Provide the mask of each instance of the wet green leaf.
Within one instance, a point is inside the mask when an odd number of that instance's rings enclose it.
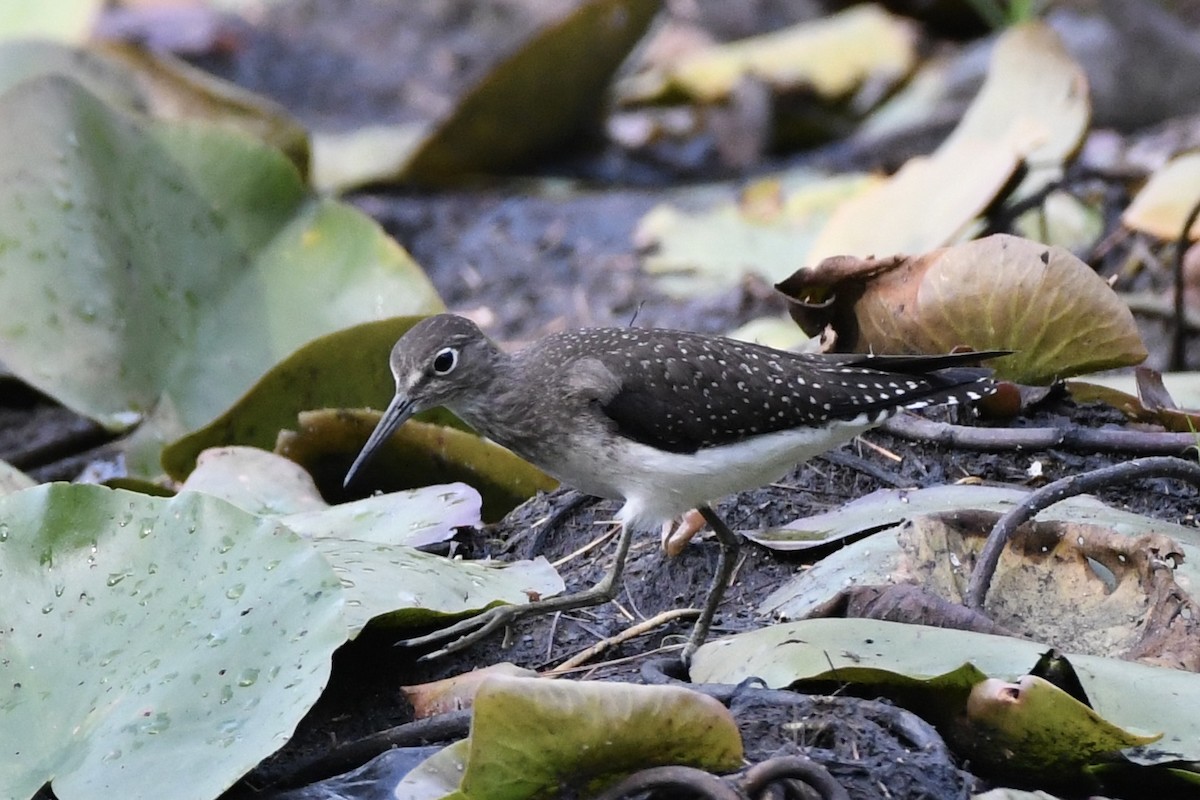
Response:
[[[255,137],[282,150],[303,174],[307,172],[309,160],[308,132],[282,106],[167,55],[154,54],[135,46],[71,47],[38,39],[0,43],[0,93],[23,81],[53,75],[70,78],[112,106],[162,120],[206,123]]]
[[[476,695],[470,738],[439,753],[402,780],[395,793],[397,798],[428,798],[431,788],[448,786],[458,789],[446,799],[527,798],[557,795],[566,785],[590,792],[604,783],[639,769],[665,765],[686,765],[717,772],[735,771],[742,763],[741,737],[729,711],[716,700],[683,687],[635,685],[615,682],[555,681],[539,678],[492,676],[482,683]]]
[[[210,800],[285,742],[326,685],[333,650],[346,640],[342,591],[333,571],[311,546],[274,521],[261,519],[205,494],[187,493],[168,500],[91,485],[46,484],[0,498],[0,753],[0,784],[6,797],[29,798],[48,780],[61,800],[103,797],[158,798],[169,785],[172,798]]]
[[[23,380],[84,415],[120,430],[151,416],[157,430],[143,432],[152,445],[207,423],[250,387],[272,364],[309,340],[347,326],[390,314],[436,310],[441,304],[419,267],[370,220],[350,207],[309,195],[294,167],[276,151],[240,135],[202,127],[149,122],[112,109],[74,82],[56,76],[23,82],[0,97],[0,135],[12,144],[0,153],[0,178],[8,188],[0,199],[0,358]]]
[[[269,450],[274,448],[280,432],[294,427],[301,411],[324,408],[385,407],[395,391],[394,379],[387,367],[391,350],[398,338],[422,317],[406,316],[366,322],[316,338],[274,365],[215,420],[168,445],[162,452],[162,464],[168,475],[178,480],[185,478],[194,467],[196,458],[202,450],[228,445],[246,445]]]
[[[270,517],[308,539],[330,563],[341,582],[346,598],[345,617],[352,636],[356,636],[369,622],[409,627],[475,612],[499,603],[525,603],[533,596],[548,597],[563,591],[563,581],[545,559],[511,562],[465,561],[419,552],[416,547],[446,540],[460,527],[480,526],[480,494],[465,484],[440,485],[384,494],[331,506],[324,501],[308,473],[296,464],[272,453],[244,446],[205,450],[182,489],[215,495],[257,515]]]
[[[811,683],[854,684],[858,690],[886,695],[927,716],[963,742],[978,741],[982,735],[971,720],[963,721],[969,692],[987,677],[1013,682],[1030,671],[1048,646],[1027,640],[962,631],[863,619],[814,619],[772,626],[709,643],[698,650],[690,674],[695,682],[737,683],[754,675],[775,688]],[[1097,725],[1116,726],[1134,737],[1154,737],[1153,745],[1122,748],[1123,755],[1139,763],[1169,764],[1175,760],[1195,761],[1200,754],[1200,720],[1191,711],[1200,700],[1200,675],[1120,660],[1068,654],[1097,716]],[[1046,755],[1056,757],[1061,768],[1080,769],[1081,765],[1064,730],[1059,747],[1052,755],[1039,750],[1046,738],[1038,737],[1035,750],[1017,753],[1022,763],[1044,771]],[[988,758],[1005,758],[1004,747],[1019,747],[1021,736],[1009,736]],[[1083,759],[1095,764],[1096,752],[1086,752]],[[1035,716],[1028,724],[1040,725]],[[976,754],[988,755],[986,748]]]

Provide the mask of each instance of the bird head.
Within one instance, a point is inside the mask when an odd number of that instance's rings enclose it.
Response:
[[[473,322],[465,318],[449,314],[440,314],[425,319],[413,326],[397,341],[390,355],[390,367],[396,381],[396,392],[379,422],[347,473],[343,484],[347,486],[357,472],[390,436],[416,413],[443,405],[452,409],[486,384],[488,373],[501,353]]]

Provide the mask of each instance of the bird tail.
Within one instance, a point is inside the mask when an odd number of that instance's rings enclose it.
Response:
[[[979,364],[980,362],[1013,354],[1008,350],[989,350],[985,351],[967,351],[945,354],[923,355],[895,355],[847,354],[844,361],[838,358],[839,365],[876,369],[882,371],[909,374],[927,374],[941,369]],[[986,370],[987,374],[991,375],[991,370]]]

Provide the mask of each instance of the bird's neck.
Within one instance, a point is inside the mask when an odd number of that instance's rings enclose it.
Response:
[[[518,358],[496,350],[492,355],[486,374],[487,390],[467,392],[446,406],[480,434],[520,453],[522,449],[521,443],[536,437],[536,425],[538,420],[536,392],[531,392],[531,385],[521,373],[523,364]]]

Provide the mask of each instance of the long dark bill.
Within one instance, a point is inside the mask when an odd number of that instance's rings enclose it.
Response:
[[[403,394],[397,394],[392,400],[364,446],[349,469],[343,481],[343,486],[347,487],[359,471],[387,439],[407,421],[416,411],[414,403]]]

